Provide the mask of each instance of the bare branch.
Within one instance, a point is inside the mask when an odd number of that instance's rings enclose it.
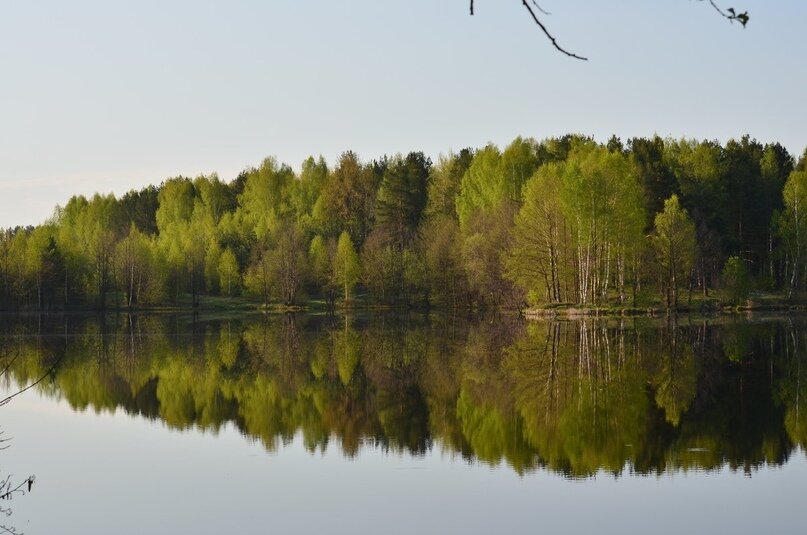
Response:
[[[534,21],[556,49],[567,56],[587,62],[588,58],[573,53],[560,46],[555,38],[549,31],[539,18],[536,11],[544,15],[551,15],[551,13],[545,10],[538,4],[537,0],[522,0],[522,3],[527,10]],[[707,0],[711,5],[719,14],[727,19],[731,22],[737,21],[745,28],[750,18],[747,11],[738,13],[733,7],[728,8],[724,10],[719,7],[714,0]],[[470,0],[470,15],[474,15],[474,0]]]
[[[583,57],[568,51],[559,45],[555,37],[551,34],[540,20],[533,9],[530,6],[527,0],[522,0],[522,3],[531,15],[534,21],[540,28],[550,41],[555,48],[562,53],[570,57],[581,60],[588,61],[588,57]]]
[[[0,496],[0,500],[8,500],[12,498],[14,494],[19,492],[24,494],[26,492],[24,488],[27,484],[27,490],[29,493],[34,482],[34,476],[30,476],[11,489],[11,484],[7,478],[4,486],[2,487],[6,490]]]
[[[8,363],[0,372],[0,376],[4,375],[8,370],[17,358],[20,355],[15,355]]]
[[[13,394],[8,396],[0,401],[0,406],[3,406],[10,402],[13,398],[23,393],[32,388],[41,382],[51,374],[56,368],[60,361],[57,361],[50,369],[37,380],[26,387]]]
[[[536,0],[532,0],[532,2],[535,8],[543,14],[544,14],[550,17],[551,13],[542,8],[537,2]]]

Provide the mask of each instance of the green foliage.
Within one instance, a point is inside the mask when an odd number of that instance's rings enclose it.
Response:
[[[697,247],[694,224],[687,213],[680,205],[677,195],[674,195],[664,203],[664,211],[655,217],[655,229],[652,240],[657,260],[662,272],[666,290],[666,301],[668,308],[675,308],[678,303],[678,287],[691,272],[697,252]]]
[[[744,302],[748,297],[752,286],[750,276],[743,260],[736,256],[732,256],[726,262],[723,268],[722,275],[724,288],[731,302],[737,304]]]
[[[56,210],[51,220],[35,228],[9,229],[0,234],[0,308],[130,307],[203,302],[202,296],[238,295],[241,289],[265,302],[298,303],[303,290],[332,304],[338,294],[348,298],[360,282],[371,300],[399,306],[523,306],[527,299],[533,304],[625,305],[629,297],[657,303],[659,292],[675,307],[680,285],[706,293],[719,285],[725,258],[743,258],[750,277],[768,289],[797,294],[807,281],[803,258],[807,249],[806,182],[803,157],[799,163],[778,143],[763,145],[747,136],[730,142],[633,138],[625,144],[613,136],[605,145],[577,134],[537,141],[518,137],[502,150],[494,145],[440,157],[435,165],[421,152],[364,162],[352,151],[345,152],[331,169],[322,157],[305,159],[299,172],[271,157],[227,183],[214,174],[191,179],[179,177],[116,198],[112,195],[76,196]],[[344,275],[344,258],[359,266]],[[675,198],[675,210],[664,204]]]
[[[787,273],[786,277],[787,281],[788,296],[790,297],[799,292],[802,287],[805,276],[804,257],[807,252],[807,171],[792,171],[784,187],[783,195],[785,208],[778,222],[779,234],[783,241],[783,246],[789,257],[786,267]]]
[[[317,235],[312,239],[308,254],[312,275],[315,283],[322,293],[329,306],[332,307],[336,296],[340,289],[334,269],[334,257],[336,250],[336,245],[333,239],[326,241],[321,235]]]
[[[217,269],[219,277],[219,282],[222,293],[227,296],[238,295],[240,286],[240,276],[238,263],[234,253],[228,248],[223,251],[219,258]]]
[[[180,177],[167,180],[162,184],[158,196],[158,208],[156,212],[156,222],[159,233],[167,232],[172,227],[189,221],[194,207],[194,191],[193,184],[190,180]]]
[[[454,308],[464,304],[467,293],[467,279],[462,256],[462,243],[458,223],[452,215],[445,214],[432,217],[423,228],[420,247],[425,258],[425,274],[427,278],[429,296],[446,306]]]
[[[456,210],[461,227],[466,227],[475,211],[483,209],[490,209],[503,199],[502,185],[505,183],[501,167],[501,153],[495,145],[490,144],[475,153],[472,161],[464,175],[460,184],[460,190],[456,198]]]
[[[277,229],[272,248],[268,251],[268,255],[269,269],[269,284],[273,297],[284,305],[289,306],[296,304],[298,295],[307,274],[306,248],[303,234],[295,222],[284,222]]]
[[[319,228],[330,233],[338,233],[344,230],[349,232],[354,243],[362,243],[370,232],[376,196],[378,172],[383,171],[382,167],[362,165],[355,153],[349,151],[342,154],[336,167],[329,175],[322,192],[322,203],[317,212]]]
[[[399,296],[402,279],[402,272],[401,251],[391,245],[381,232],[376,231],[369,235],[363,246],[360,259],[362,282],[370,291],[376,301],[387,304],[394,303]]]
[[[343,297],[346,303],[350,300],[350,293],[355,285],[360,280],[360,266],[358,254],[356,252],[352,241],[348,232],[344,231],[340,234],[333,260],[334,281],[342,287],[344,291]]]
[[[463,149],[457,154],[450,153],[446,156],[441,155],[438,159],[437,165],[433,166],[428,188],[427,215],[432,218],[441,215],[456,217],[456,207],[455,200],[459,191],[461,181],[473,158],[473,151],[469,149]]]
[[[460,184],[460,190],[456,200],[456,209],[460,224],[463,229],[467,226],[476,212],[494,210],[507,201],[519,203],[521,199],[521,189],[538,166],[537,148],[535,142],[518,137],[501,153],[495,145],[491,144],[477,151]]]
[[[398,248],[403,248],[413,239],[422,214],[426,206],[427,187],[431,168],[431,160],[425,157],[422,152],[413,152],[402,158],[398,157],[392,160],[385,169],[379,190],[375,208],[377,228],[389,236]]]
[[[610,151],[605,148],[584,144],[572,150],[565,162],[544,164],[524,187],[524,202],[515,220],[512,244],[504,260],[507,276],[526,291],[533,301],[595,303],[607,297],[609,288],[616,287],[622,302],[625,298],[625,280],[632,260],[642,249],[644,217],[636,165],[620,151]]]
[[[294,180],[294,174],[290,167],[280,164],[273,158],[267,158],[259,168],[251,170],[246,177],[243,191],[238,198],[239,210],[238,214],[242,232],[260,241],[266,240],[276,230],[281,219],[291,214],[290,195],[290,187]]]

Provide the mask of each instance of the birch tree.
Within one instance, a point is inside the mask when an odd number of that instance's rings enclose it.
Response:
[[[697,250],[695,227],[687,212],[680,205],[677,195],[673,195],[664,203],[664,210],[655,217],[655,230],[651,240],[653,244],[661,270],[667,309],[676,308],[678,303],[678,287],[682,280],[690,274],[692,269]]]

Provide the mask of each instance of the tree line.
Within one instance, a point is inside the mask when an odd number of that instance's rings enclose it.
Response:
[[[216,175],[175,178],[122,195],[74,196],[43,225],[0,230],[0,307],[4,309],[127,308],[167,305],[197,306],[203,296],[251,296],[266,304],[296,305],[317,298],[330,307],[358,302],[415,307],[521,307],[531,304],[564,303],[631,306],[655,304],[677,307],[682,293],[721,291],[727,299],[742,301],[753,288],[797,297],[807,278],[803,264],[807,253],[807,158],[796,159],[780,143],[763,144],[747,136],[726,142],[650,138],[612,139],[603,144],[577,134],[538,141],[519,137],[502,149],[493,144],[441,155],[435,163],[420,151],[365,162],[348,150],[330,167],[322,157],[306,159],[299,172],[271,157],[226,183]]]

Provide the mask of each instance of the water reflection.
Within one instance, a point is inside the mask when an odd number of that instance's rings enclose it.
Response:
[[[750,473],[762,465],[783,465],[796,447],[807,447],[807,411],[802,407],[807,390],[805,322],[802,318],[765,319],[605,320],[529,323],[506,317],[474,319],[383,316],[345,319],[288,315],[242,320],[195,321],[168,316],[124,316],[99,320],[70,317],[57,320],[6,318],[1,327],[0,350],[11,363],[10,374],[19,385],[35,380],[56,363],[54,378],[37,386],[46,395],[66,399],[75,410],[122,411],[165,422],[169,427],[214,430],[231,421],[244,435],[261,441],[270,452],[299,433],[310,451],[324,450],[335,440],[345,456],[354,456],[365,444],[418,456],[434,448],[490,464],[506,463],[520,474],[543,468],[572,477],[587,477],[597,472],[653,474],[685,470],[740,469]]]

